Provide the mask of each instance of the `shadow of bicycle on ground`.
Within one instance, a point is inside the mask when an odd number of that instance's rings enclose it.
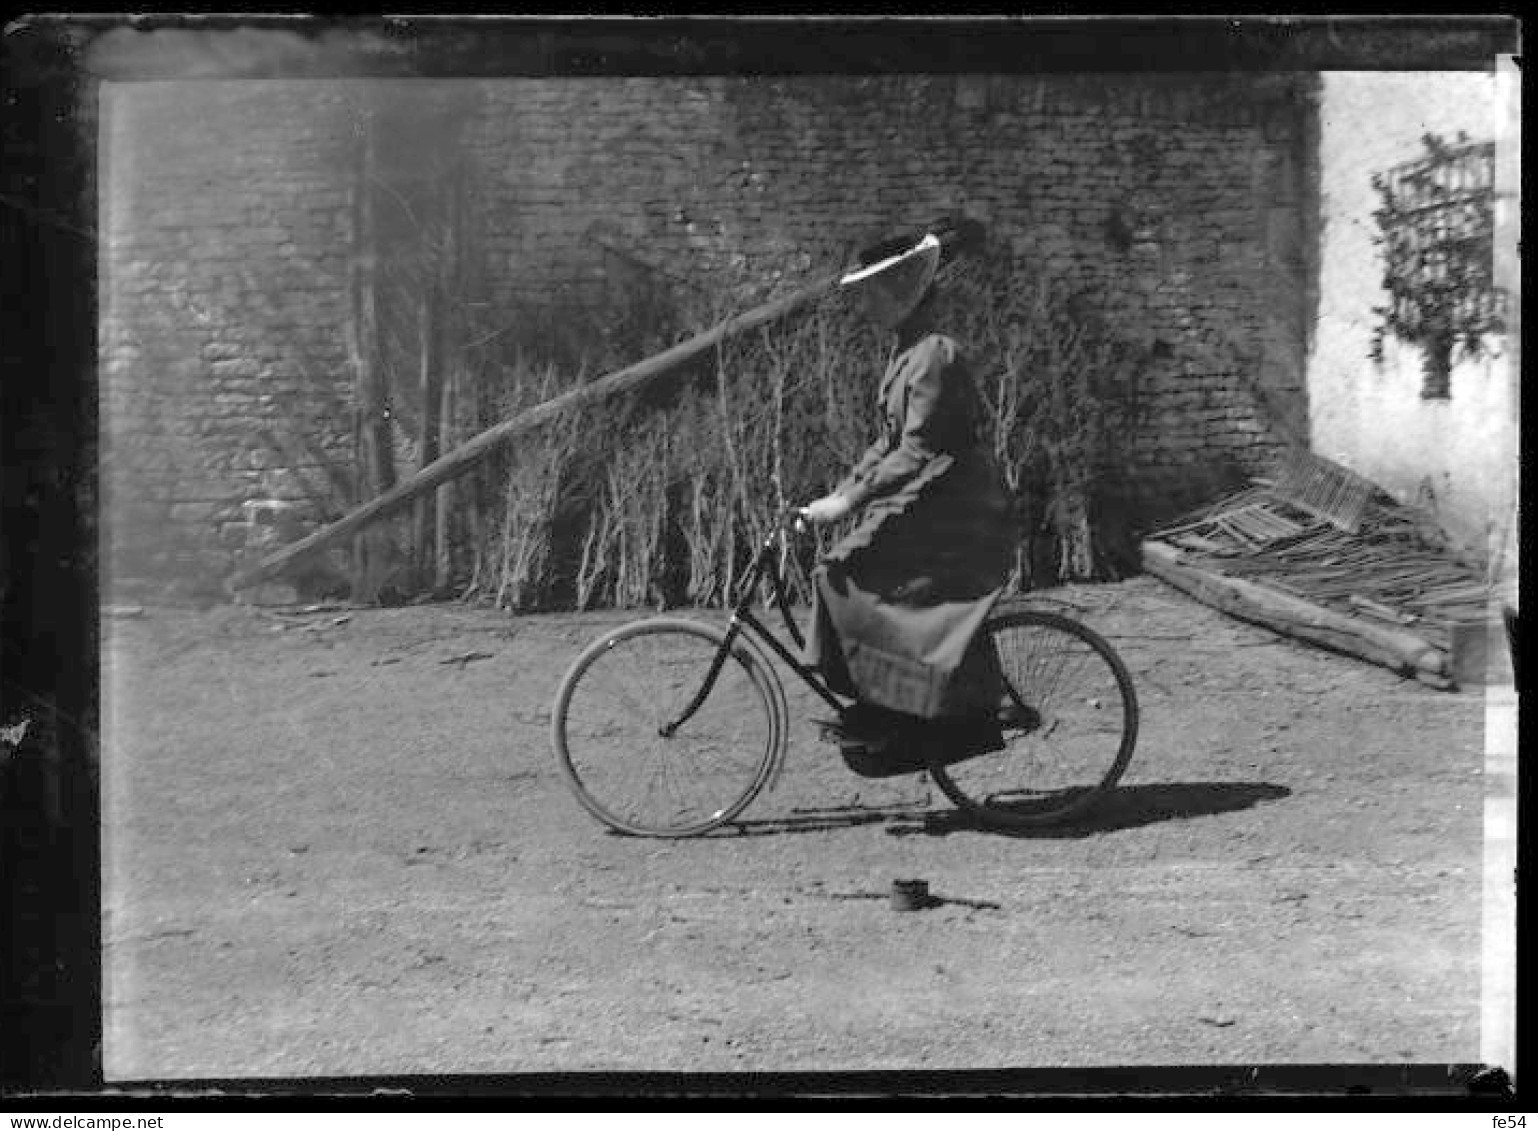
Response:
[[[1175,782],[1121,786],[1104,796],[1089,812],[1062,824],[1012,830],[985,825],[969,813],[955,808],[936,809],[918,804],[877,808],[853,806],[797,811],[788,817],[739,821],[713,834],[724,836],[766,836],[829,831],[866,825],[881,825],[889,836],[942,836],[954,833],[977,833],[1021,839],[1085,838],[1169,821],[1184,820],[1238,811],[1291,796],[1290,788],[1269,782]]]
[[[705,835],[720,837],[747,836],[770,836],[831,831],[867,825],[899,826],[923,822],[934,813],[926,804],[909,804],[877,807],[856,805],[795,809],[789,816],[772,818],[739,820]]]
[[[1238,811],[1290,796],[1291,790],[1281,785],[1262,782],[1175,782],[1118,787],[1097,802],[1086,814],[1061,824],[1019,829],[1002,829],[982,824],[975,816],[958,809],[927,813],[920,827],[888,831],[895,835],[946,835],[956,832],[977,832],[1022,839],[1049,839],[1082,838],[1137,828],[1168,821],[1183,820]]]

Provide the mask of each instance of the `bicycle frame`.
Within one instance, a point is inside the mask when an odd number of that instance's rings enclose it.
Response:
[[[697,711],[709,695],[737,638],[746,630],[750,631],[802,680],[808,687],[840,714],[845,707],[828,688],[814,669],[804,664],[785,646],[772,629],[756,616],[751,607],[760,583],[767,577],[771,585],[773,600],[797,649],[804,647],[805,641],[791,613],[789,598],[782,572],[774,566],[774,556],[779,548],[779,539],[788,523],[783,517],[775,530],[765,541],[756,555],[731,615],[729,628],[699,689],[677,718],[660,728],[661,737],[669,737]]]

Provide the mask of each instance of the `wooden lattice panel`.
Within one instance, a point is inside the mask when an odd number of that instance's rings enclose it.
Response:
[[[1340,465],[1306,450],[1300,449],[1293,452],[1283,465],[1271,490],[1276,497],[1347,532],[1354,532],[1359,529],[1364,511],[1375,490],[1373,483]]]

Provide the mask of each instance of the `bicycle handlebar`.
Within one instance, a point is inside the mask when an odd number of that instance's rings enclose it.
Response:
[[[812,529],[806,518],[806,508],[799,506],[788,506],[781,512],[777,524],[779,528],[798,535],[807,535]]]

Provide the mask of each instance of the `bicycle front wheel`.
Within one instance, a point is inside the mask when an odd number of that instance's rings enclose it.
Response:
[[[1011,829],[1059,823],[1084,812],[1116,784],[1128,765],[1136,743],[1139,716],[1133,682],[1123,662],[1107,642],[1090,629],[1067,617],[1035,609],[997,613],[984,624],[1001,664],[1019,725],[1006,727],[1002,751],[930,770],[935,782],[954,803],[986,823]]]
[[[734,819],[766,784],[781,752],[784,728],[769,682],[776,677],[740,645],[722,655],[726,632],[712,625],[678,618],[657,618],[628,625],[599,639],[578,657],[559,687],[551,723],[559,765],[579,801],[593,816],[616,831],[641,836],[678,837],[698,835]],[[722,662],[712,681],[708,677],[718,657]]]

